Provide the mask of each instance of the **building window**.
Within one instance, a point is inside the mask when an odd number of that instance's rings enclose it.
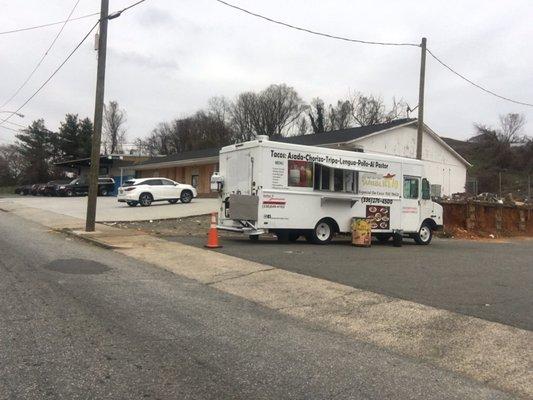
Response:
[[[195,188],[197,188],[199,183],[199,175],[191,175],[191,185]]]
[[[418,199],[419,195],[419,178],[413,177],[404,177],[403,196],[404,198],[409,199]]]

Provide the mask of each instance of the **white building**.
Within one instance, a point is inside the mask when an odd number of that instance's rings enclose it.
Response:
[[[412,158],[416,158],[417,119],[401,119],[395,121],[371,126],[359,127],[317,134],[286,138],[280,141],[325,147],[338,147],[343,149],[386,154]],[[440,138],[435,132],[425,125],[422,146],[422,159],[425,163],[426,175],[432,185],[432,191],[434,195],[450,195],[454,193],[465,191],[467,169],[471,164],[461,156]]]

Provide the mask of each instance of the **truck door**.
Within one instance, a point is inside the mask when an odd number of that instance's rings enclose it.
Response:
[[[228,194],[237,194],[250,195],[252,190],[251,189],[253,161],[250,152],[238,152],[240,153],[229,155],[227,157],[226,163],[227,173],[225,187],[225,192]]]
[[[406,232],[418,232],[420,225],[420,178],[412,176],[404,176],[403,179],[402,217],[402,230]]]

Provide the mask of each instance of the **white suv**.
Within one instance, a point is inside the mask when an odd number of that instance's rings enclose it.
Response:
[[[125,202],[130,206],[135,206],[139,204],[142,206],[150,206],[153,201],[167,201],[172,204],[176,204],[179,199],[182,203],[189,203],[195,197],[197,197],[197,191],[193,186],[176,182],[169,179],[161,178],[145,178],[143,179],[132,179],[127,181],[119,188],[117,197],[119,202]]]

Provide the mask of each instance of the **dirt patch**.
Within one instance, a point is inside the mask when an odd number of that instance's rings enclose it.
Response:
[[[108,223],[105,223],[105,225],[121,228],[132,229],[152,235],[169,236],[196,236],[201,237],[206,236],[210,227],[210,215],[201,215],[199,216],[171,219],[140,221]],[[221,236],[227,236],[232,234],[230,233],[218,231]]]

